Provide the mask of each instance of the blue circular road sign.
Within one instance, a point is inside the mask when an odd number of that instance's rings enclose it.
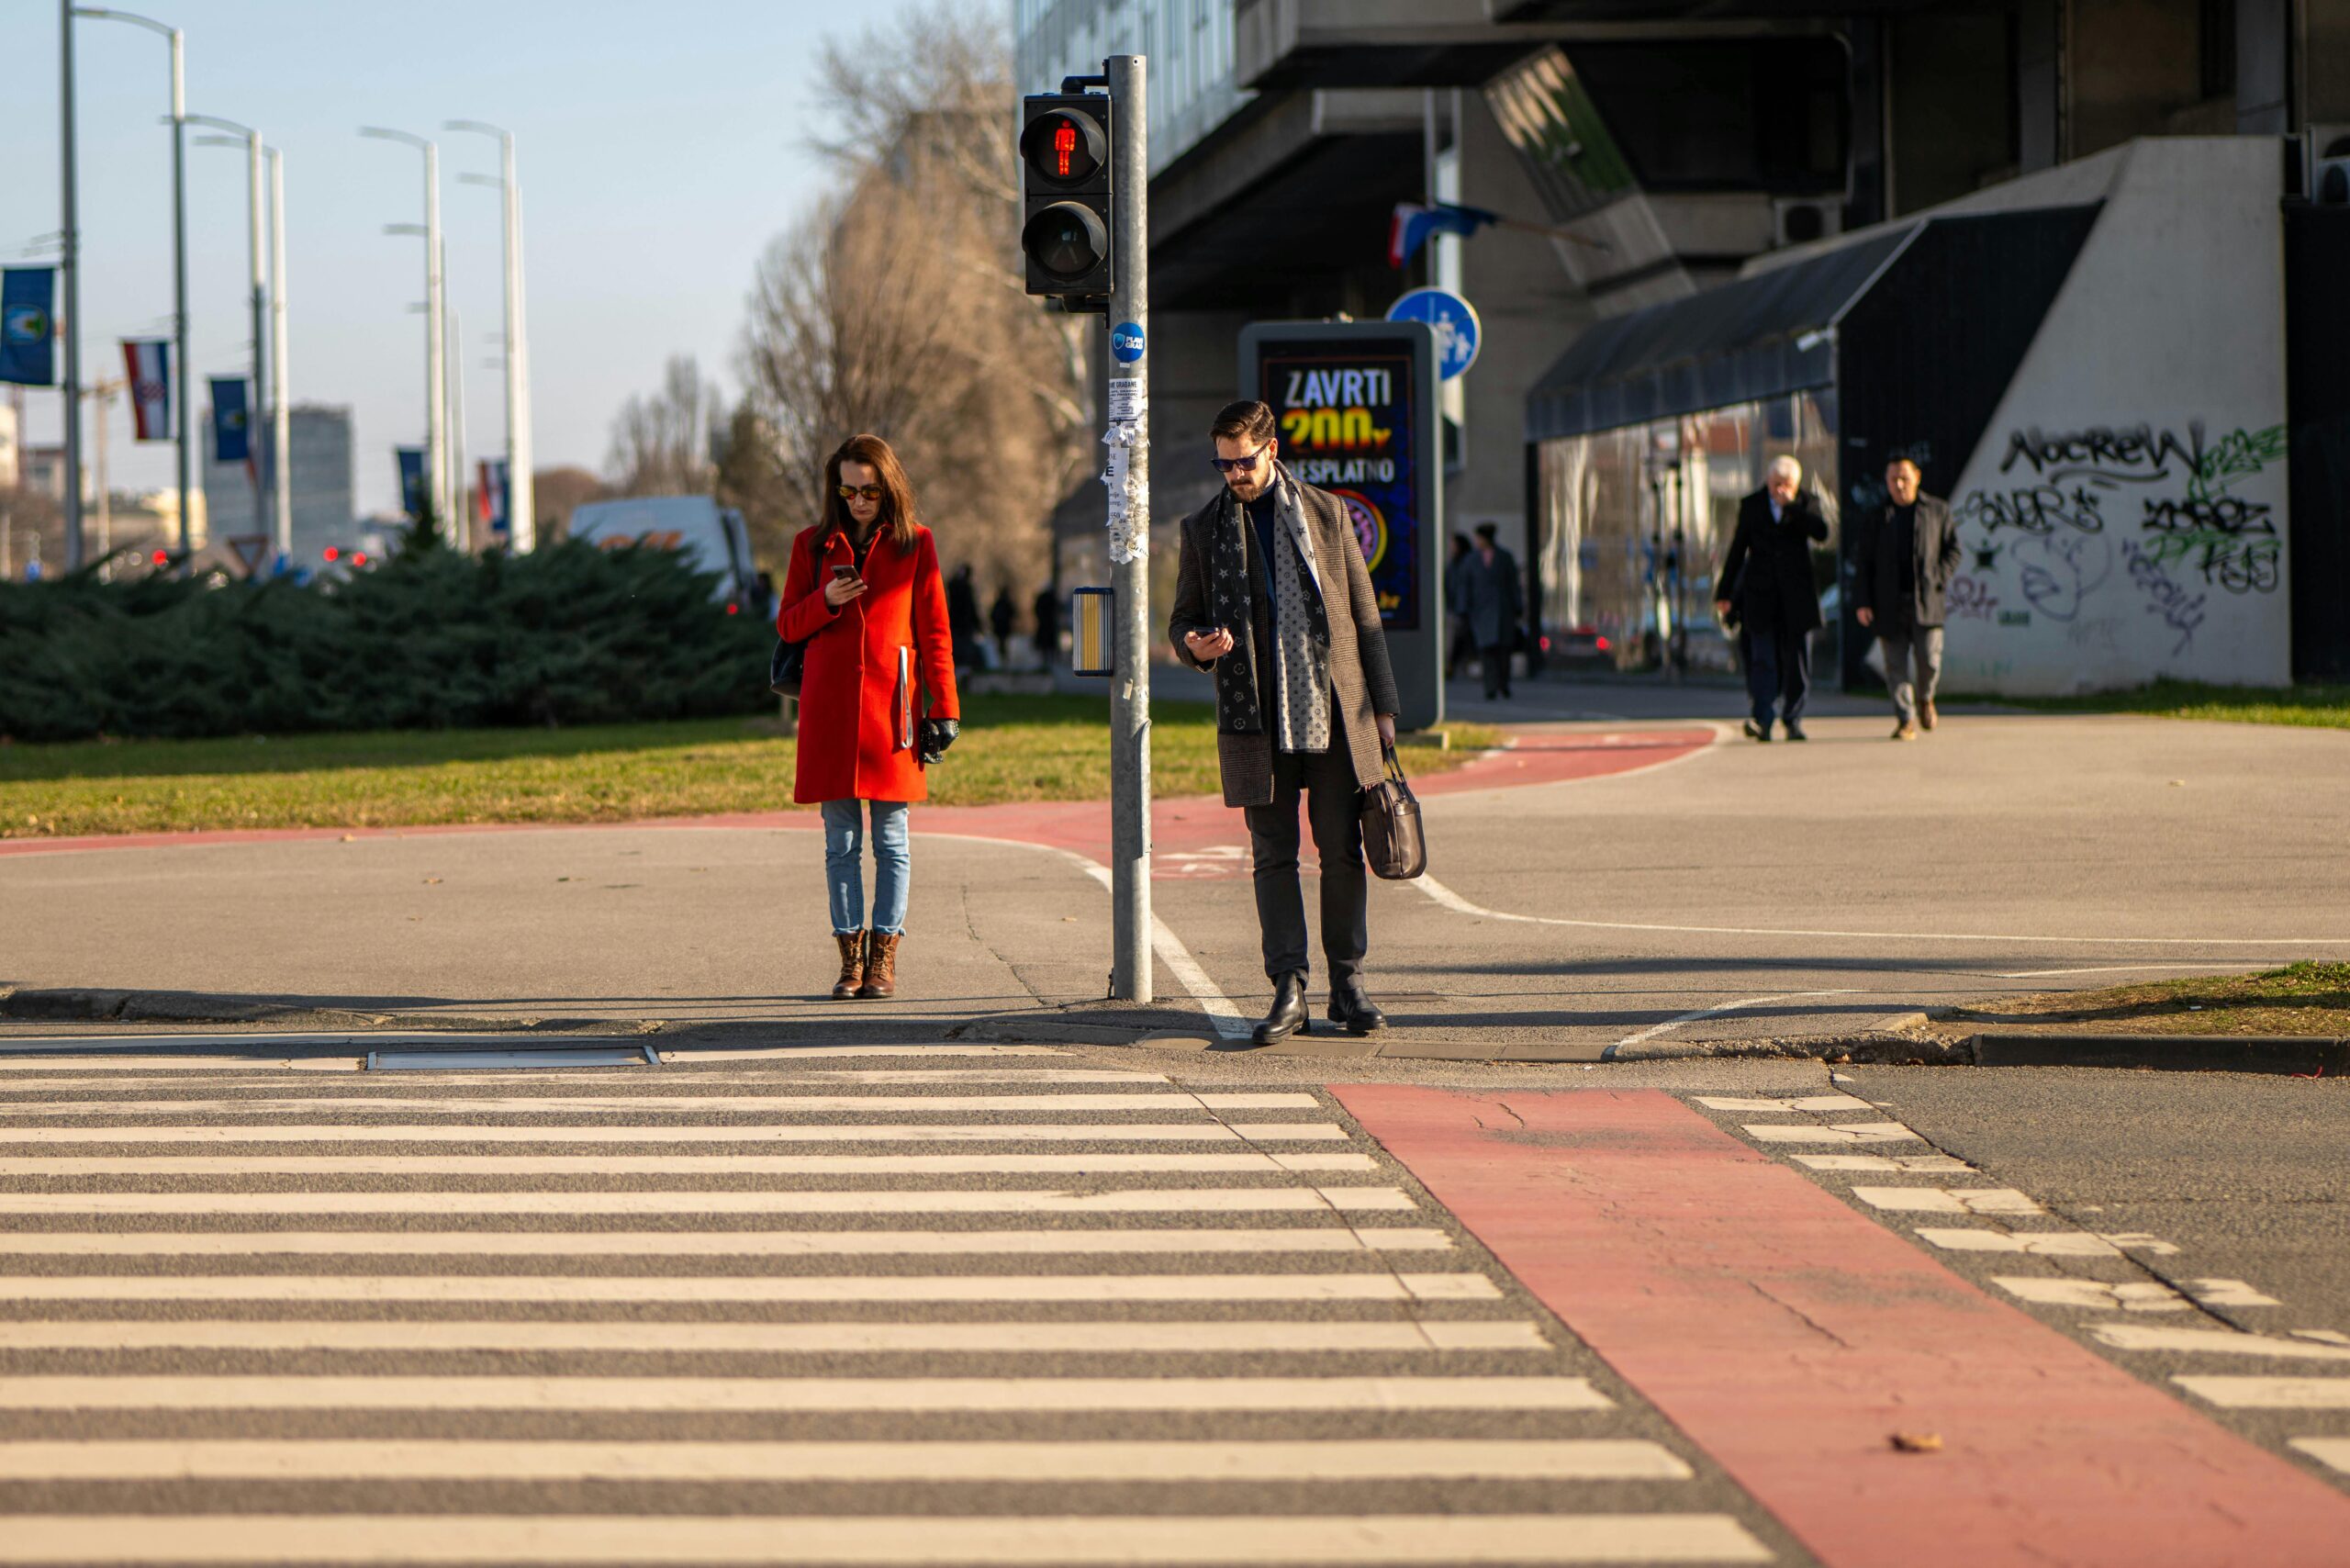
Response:
[[[1482,327],[1475,308],[1459,295],[1436,287],[1420,287],[1402,295],[1390,308],[1385,318],[1392,321],[1416,320],[1427,322],[1435,330],[1440,378],[1449,380],[1461,375],[1475,363],[1482,342]]]
[[[1111,350],[1117,361],[1123,364],[1132,364],[1141,360],[1145,352],[1145,332],[1137,323],[1128,321],[1117,324],[1111,331]]]

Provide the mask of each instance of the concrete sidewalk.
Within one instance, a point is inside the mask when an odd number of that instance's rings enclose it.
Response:
[[[2350,734],[2127,718],[1958,715],[1917,745],[1886,745],[1880,716],[1818,717],[1810,745],[1700,745],[1712,726],[1583,720],[1521,723],[1521,750],[1427,790],[1432,877],[1373,888],[1371,979],[1397,1027],[1370,1042],[1317,1034],[1283,1051],[1581,1060],[1867,1033],[1926,1006],[2147,976],[2350,955]],[[582,1021],[605,1029],[751,1031],[767,1037],[1136,1039],[1224,1047],[1265,1001],[1240,817],[1215,802],[1169,802],[1158,812],[1155,903],[1165,926],[1155,1008],[1107,1005],[1107,897],[1091,866],[1101,808],[1032,808],[1025,824],[981,838],[972,815],[916,811],[916,870],[900,999],[834,1004],[818,842],[809,814],[676,824],[286,837],[0,855],[0,984],[17,989],[0,1013],[38,1017],[43,991],[98,993],[49,1005],[50,1018],[272,1017],[283,1020]],[[1614,692],[1544,687],[1543,699],[1596,705]]]

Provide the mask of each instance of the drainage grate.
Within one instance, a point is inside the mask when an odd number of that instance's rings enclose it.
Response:
[[[652,1047],[631,1046],[605,1047],[544,1047],[499,1050],[464,1049],[371,1051],[366,1058],[366,1070],[444,1070],[532,1068],[660,1066],[660,1058]]]

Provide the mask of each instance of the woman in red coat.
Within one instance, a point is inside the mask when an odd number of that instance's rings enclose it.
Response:
[[[919,522],[912,488],[899,459],[881,437],[861,433],[845,442],[827,461],[823,519],[794,540],[777,628],[782,639],[806,643],[794,800],[822,806],[830,912],[842,966],[834,997],[893,995],[896,961],[906,915],[910,870],[909,803],[927,798],[923,767],[941,758],[957,733],[959,716],[943,582],[931,532]],[[866,928],[861,852],[868,811],[876,868],[871,927]]]

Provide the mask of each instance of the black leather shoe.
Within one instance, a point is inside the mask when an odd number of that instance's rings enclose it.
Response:
[[[1758,742],[1768,743],[1773,739],[1770,727],[1766,725],[1759,725],[1750,719],[1743,723],[1743,732],[1746,736]]]
[[[1350,980],[1333,985],[1326,1016],[1330,1021],[1344,1027],[1349,1035],[1363,1036],[1387,1027],[1387,1017],[1368,997],[1359,980]]]
[[[1792,742],[1807,742],[1807,735],[1799,724],[1790,722],[1785,726],[1785,738]]]
[[[1266,1018],[1256,1026],[1252,1037],[1255,1045],[1263,1046],[1272,1044],[1307,1028],[1306,972],[1300,970],[1285,973],[1277,980],[1273,1004]]]

